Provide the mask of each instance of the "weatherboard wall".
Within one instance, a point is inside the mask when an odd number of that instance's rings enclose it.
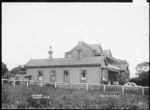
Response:
[[[69,70],[70,78],[70,82],[73,83],[80,83],[80,80],[81,70],[86,70],[87,74],[87,83],[92,84],[100,84],[101,82],[101,71],[100,66],[93,66],[89,67],[69,67],[53,68],[27,68],[27,75],[32,75],[32,80],[37,81],[38,81],[38,71],[43,71],[44,77],[44,81],[50,81],[50,71],[55,70],[56,72],[56,82],[63,82],[64,74],[64,70]]]

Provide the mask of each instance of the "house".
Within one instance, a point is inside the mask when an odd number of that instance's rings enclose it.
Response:
[[[130,73],[128,68],[129,66],[127,61],[114,58],[110,50],[103,50],[100,44],[88,44],[82,41],[79,41],[78,44],[69,51],[65,52],[65,54],[64,58],[53,58],[52,56],[53,52],[50,46],[49,57],[50,58],[44,59],[31,59],[25,66],[27,75],[30,76],[30,79],[36,81],[45,81],[54,82],[75,83],[79,83],[100,84],[122,84],[126,83],[129,79]]]
[[[26,74],[26,71],[19,71],[14,77],[18,80],[31,80],[31,76]]]

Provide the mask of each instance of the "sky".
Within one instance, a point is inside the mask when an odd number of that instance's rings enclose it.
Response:
[[[3,1],[2,6],[2,62],[6,64],[8,69],[10,70],[15,67],[26,64],[30,59],[43,59],[49,57],[48,53],[50,45],[51,47],[52,45],[53,55],[54,58],[63,58],[66,51],[68,51],[77,45],[78,41],[83,41],[89,44],[101,44],[102,49],[110,49],[113,57],[120,59],[125,60],[129,63],[129,67],[131,75],[130,77],[134,77],[136,71],[135,69],[136,65],[145,61],[149,61],[149,6],[147,2],[142,4],[138,3],[4,3]]]

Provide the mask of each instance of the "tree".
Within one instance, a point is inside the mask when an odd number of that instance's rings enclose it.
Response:
[[[9,79],[14,76],[11,72],[7,71],[4,75],[3,78],[5,79]]]
[[[25,71],[26,70],[24,66],[19,65],[19,66],[16,67],[9,71],[11,72],[11,73],[15,75],[19,73],[21,71]]]
[[[130,81],[136,83],[137,85],[148,86],[149,86],[149,62],[145,62],[138,64],[136,67],[137,74],[136,72],[137,77],[135,78],[130,79]]]
[[[1,65],[2,63],[2,72],[1,76],[3,76],[8,70],[7,66],[5,66],[7,65],[2,62]]]
[[[149,62],[143,62],[139,64],[138,64],[135,69],[136,69],[136,76],[138,77],[141,73],[149,71]]]

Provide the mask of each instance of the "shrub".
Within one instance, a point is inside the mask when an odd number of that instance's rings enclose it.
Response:
[[[35,99],[30,96],[30,98],[29,96],[25,102],[20,102],[17,107],[17,108],[21,109],[30,108],[35,108],[33,109],[40,108],[46,108],[50,107],[49,99],[45,99],[43,98],[39,99]]]
[[[6,91],[2,90],[2,102],[4,103],[8,103],[9,102],[8,97],[8,93]]]
[[[45,84],[44,86],[46,87],[55,88],[55,86],[50,84]]]
[[[149,108],[148,97],[129,92],[125,92],[125,94],[114,91],[109,91],[109,89],[106,89],[106,91],[95,90],[86,92],[85,90],[74,90],[59,88],[56,89],[50,86],[50,87],[45,86],[41,87],[32,85],[32,86],[27,87],[25,86],[19,86],[3,85],[2,88],[2,107],[5,108],[18,108],[22,109],[27,108],[42,108],[65,109],[73,109],[71,108],[78,109],[118,109],[125,108],[136,109],[134,108],[141,109],[147,109]],[[45,98],[39,99],[35,99],[30,96],[34,94],[43,94],[43,96],[50,96],[50,98],[48,99],[43,99]],[[101,97],[98,95],[120,95],[117,97]],[[16,101],[19,101],[19,103],[16,103]]]

